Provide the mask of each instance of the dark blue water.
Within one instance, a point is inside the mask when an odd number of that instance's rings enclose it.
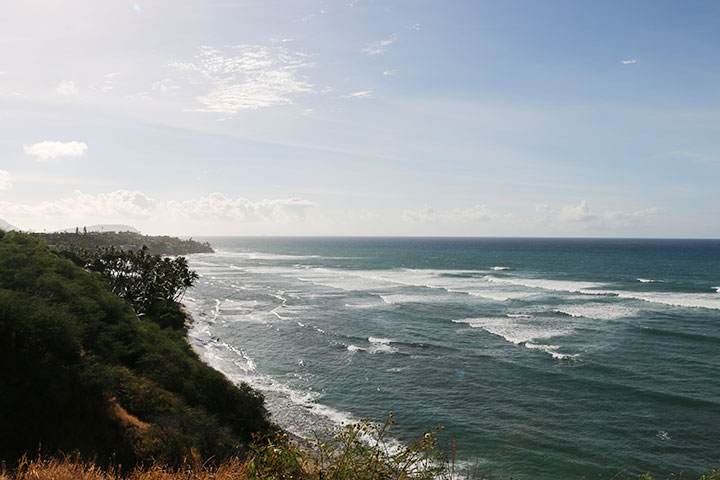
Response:
[[[702,472],[709,463],[720,463],[720,240],[672,240],[339,238],[208,238],[219,253],[190,256],[191,265],[202,277],[186,300],[197,321],[190,337],[206,359],[235,381],[246,381],[264,391],[275,420],[300,435],[362,417],[381,419],[392,409],[399,424],[392,435],[407,443],[435,425],[444,425],[445,444],[455,435],[462,464],[524,478],[611,478],[618,473]]]

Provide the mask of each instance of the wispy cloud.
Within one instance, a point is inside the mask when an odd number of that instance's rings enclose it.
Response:
[[[634,64],[638,62],[639,61],[635,58],[631,59],[623,60],[619,61],[624,65]]]
[[[403,217],[407,220],[414,222],[429,223],[437,223],[440,219],[433,208],[429,206],[425,206],[424,208],[417,210],[407,210],[403,211]]]
[[[450,214],[450,218],[454,220],[467,221],[480,221],[485,222],[497,220],[501,220],[509,218],[510,214],[502,214],[492,211],[486,204],[479,204],[468,208],[462,209],[454,209]]]
[[[9,172],[2,170],[0,170],[0,190],[4,190],[8,189],[12,187],[12,184]]]
[[[87,219],[103,221],[120,219],[141,218],[152,215],[159,203],[140,192],[134,191],[122,190],[94,195],[84,193],[78,190],[74,192],[74,196],[53,201],[45,201],[34,204],[26,204],[6,202],[0,202],[0,211],[7,215],[16,217],[39,218],[46,221],[54,218],[63,221],[71,222],[75,219]]]
[[[61,95],[66,96],[76,96],[78,93],[78,89],[73,81],[62,81],[56,88],[56,92]]]
[[[308,55],[291,51],[280,46],[238,45],[228,54],[218,49],[207,46],[201,48],[195,62],[186,63],[174,62],[171,66],[192,75],[191,82],[208,89],[207,93],[196,98],[202,106],[194,111],[222,113],[231,116],[242,110],[263,108],[283,104],[292,104],[294,94],[313,92],[313,86],[301,76],[300,71],[312,66]]]
[[[152,84],[152,90],[157,91],[161,93],[167,93],[171,92],[180,88],[172,79],[167,78],[157,81]]]
[[[118,72],[111,72],[103,76],[102,84],[93,86],[93,89],[102,93],[106,93],[112,91],[115,87],[115,79],[121,74]]]
[[[373,98],[373,90],[371,89],[369,90],[368,90],[353,92],[349,94],[342,97],[343,98]]]
[[[134,220],[150,222],[159,221],[207,223],[222,222],[279,222],[304,218],[308,210],[314,206],[313,202],[297,198],[252,200],[244,198],[233,198],[217,193],[195,199],[159,201],[139,191],[121,190],[93,195],[77,190],[72,197],[32,204],[25,204],[0,201],[0,212],[11,218],[20,218],[33,219],[47,225],[75,224],[79,222],[100,223],[111,221],[129,222]]]
[[[213,193],[208,196],[186,201],[171,201],[166,204],[168,212],[175,217],[202,218],[212,221],[220,220],[225,221],[229,220],[243,222],[288,220],[305,217],[307,210],[314,206],[314,203],[306,200],[294,198],[284,199],[266,199],[255,202],[245,198],[231,198],[219,193]]]
[[[374,42],[369,43],[366,47],[362,49],[363,53],[371,56],[380,54],[386,51],[397,39],[397,35],[394,34],[386,39]]]
[[[631,211],[607,211],[597,214],[591,211],[587,201],[583,200],[577,205],[567,205],[563,206],[560,216],[561,221],[566,222],[577,222],[607,227],[613,227],[637,224],[645,219],[666,213],[665,209],[654,207]]]
[[[561,220],[567,222],[575,222],[590,221],[595,219],[598,217],[591,213],[586,200],[582,200],[578,205],[564,205],[561,212]]]
[[[418,210],[407,210],[403,211],[403,217],[407,220],[414,222],[436,223],[443,222],[463,223],[472,222],[485,222],[510,219],[510,214],[502,214],[492,211],[486,204],[477,204],[467,208],[457,208],[447,211],[436,211],[432,207],[428,206]]]
[[[46,141],[27,146],[26,144],[23,148],[25,154],[34,156],[39,160],[49,160],[61,157],[77,157],[81,156],[87,151],[88,147],[86,143],[77,141],[64,142],[54,141]]]
[[[323,15],[327,14],[327,10],[323,9],[320,9],[317,13],[313,13],[307,15],[300,20],[303,22],[309,22],[319,15]]]

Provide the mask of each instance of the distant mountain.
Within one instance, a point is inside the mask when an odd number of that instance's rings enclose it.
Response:
[[[81,232],[83,232],[85,228],[87,232],[96,232],[100,233],[105,232],[128,232],[139,233],[139,230],[133,227],[128,225],[118,224],[96,224],[98,225],[81,226],[69,228],[63,230],[59,230],[58,233],[74,233],[77,229]]]
[[[16,230],[14,231],[19,231],[21,230],[1,219],[0,220],[0,230],[7,231]]]

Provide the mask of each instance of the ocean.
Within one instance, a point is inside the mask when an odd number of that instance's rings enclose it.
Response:
[[[446,449],[456,437],[458,466],[483,473],[538,479],[610,479],[619,473],[636,474],[650,471],[659,476],[681,471],[698,476],[709,464],[720,465],[720,240],[442,238],[207,238],[217,253],[188,255],[189,264],[201,277],[183,300],[195,319],[188,336],[201,357],[235,382],[243,381],[263,392],[274,422],[303,437],[366,417],[382,422],[391,410],[397,423],[390,433],[399,442],[409,443],[437,425],[445,426],[439,444]]]

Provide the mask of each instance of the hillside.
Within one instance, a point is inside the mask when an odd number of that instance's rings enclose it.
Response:
[[[73,227],[57,231],[57,233],[73,233],[77,231],[90,232],[102,233],[103,232],[125,232],[140,233],[136,228],[129,225],[121,224],[97,224],[93,225],[89,225],[81,227]]]
[[[37,233],[33,235],[45,241],[53,248],[78,253],[84,251],[89,251],[113,247],[125,250],[139,250],[145,245],[148,249],[148,253],[152,255],[185,255],[195,253],[212,253],[214,249],[207,243],[201,243],[191,239],[185,240],[168,236],[149,236],[129,231],[121,232],[89,232],[85,233],[80,230],[77,232]]]
[[[17,231],[20,230],[16,227],[5,221],[1,219],[0,220],[0,230],[7,231]]]
[[[245,385],[236,387],[219,373],[201,362],[186,341],[183,328],[160,327],[166,316],[182,315],[177,304],[170,302],[155,304],[139,317],[129,304],[111,292],[98,273],[85,271],[31,235],[14,232],[0,233],[0,402],[0,460],[12,465],[24,454],[80,451],[84,457],[106,464],[112,461],[131,466],[139,462],[160,461],[168,465],[179,465],[191,451],[203,458],[222,459],[245,453],[252,434],[270,429],[262,396]],[[153,265],[176,265],[169,260],[156,260]],[[148,259],[142,251],[138,256]]]

